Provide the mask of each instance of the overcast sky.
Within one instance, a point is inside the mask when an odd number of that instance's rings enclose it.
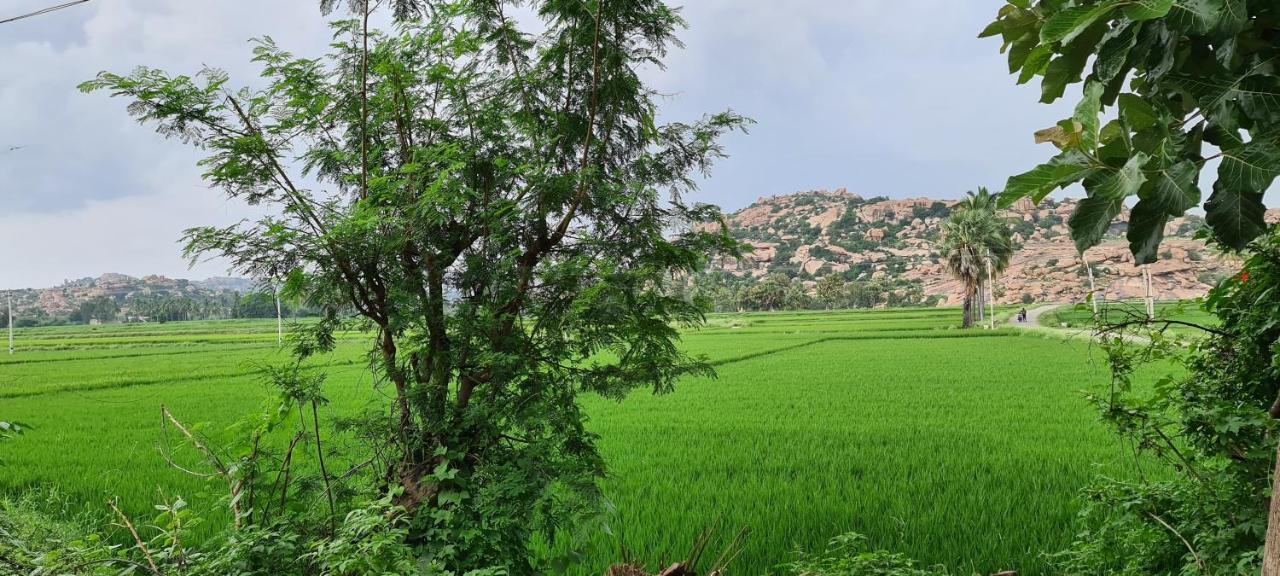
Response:
[[[1048,158],[1054,150],[1032,144],[1032,133],[1070,114],[1067,106],[1037,105],[1038,86],[1015,86],[995,41],[975,38],[1002,3],[995,0],[918,0],[906,16],[901,0],[686,0],[686,48],[671,55],[668,70],[649,75],[658,88],[673,95],[662,112],[667,120],[687,120],[730,107],[758,121],[751,134],[728,140],[730,155],[703,184],[701,199],[734,211],[764,196],[807,190],[844,188],[865,196],[955,198],[978,186],[1001,187],[1007,177]],[[138,64],[190,73],[207,63],[248,81],[257,74],[248,61],[248,39],[268,35],[298,55],[321,55],[330,36],[315,0],[93,0],[87,4],[0,27],[0,288],[41,287],[106,272],[196,278],[227,274],[217,261],[188,269],[176,244],[184,228],[235,221],[251,213],[201,183],[195,152],[135,124],[124,111],[124,101],[79,93],[74,87],[103,69],[126,73]],[[62,0],[0,0],[0,19],[56,4]]]

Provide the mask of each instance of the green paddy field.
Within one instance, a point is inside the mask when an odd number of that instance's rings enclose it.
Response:
[[[1103,428],[1081,393],[1106,382],[1106,372],[1088,341],[1014,330],[958,331],[958,310],[715,315],[704,329],[684,335],[685,349],[706,356],[718,367],[718,379],[686,379],[668,396],[637,393],[622,403],[596,398],[584,400],[611,472],[602,487],[613,506],[608,529],[587,534],[587,564],[580,573],[599,574],[623,544],[635,557],[653,560],[680,558],[699,531],[712,524],[752,530],[735,574],[766,574],[798,549],[815,550],[836,534],[855,531],[870,535],[873,544],[966,573],[1015,569],[1034,576],[1047,566],[1041,552],[1061,549],[1071,541],[1078,493],[1095,475],[1136,476],[1134,453]],[[219,488],[172,469],[160,455],[162,404],[216,441],[230,424],[260,409],[268,394],[259,370],[288,358],[276,348],[275,322],[227,322],[33,329],[18,332],[18,355],[0,357],[0,415],[33,426],[28,436],[0,446],[0,493],[55,492],[89,514],[102,513],[105,500],[116,496],[129,511],[146,515],[160,499],[176,495],[214,510]],[[327,419],[386,402],[369,377],[366,334],[343,334],[338,352],[312,363],[329,371]]]

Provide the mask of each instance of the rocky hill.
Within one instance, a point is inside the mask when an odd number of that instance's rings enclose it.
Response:
[[[158,303],[181,302],[191,305],[229,304],[236,301],[239,295],[251,292],[255,286],[252,281],[236,278],[213,278],[202,281],[169,278],[155,275],[139,278],[108,272],[96,278],[85,278],[66,282],[59,286],[51,288],[18,290],[12,291],[16,316],[21,319],[37,320],[41,323],[48,323],[59,318],[68,319],[76,315],[87,302],[108,300],[113,303],[119,318],[146,317]]]
[[[938,296],[944,304],[958,304],[962,297],[960,285],[946,272],[936,251],[941,224],[956,202],[920,198],[899,200],[864,198],[842,189],[833,192],[819,191],[764,198],[727,218],[734,235],[754,247],[754,252],[743,258],[718,261],[714,267],[738,278],[760,278],[779,272],[798,278],[811,288],[824,276],[836,274],[847,280],[906,280],[921,285],[926,296]],[[1015,230],[1020,249],[1003,277],[998,297],[1002,303],[1082,301],[1088,293],[1087,272],[1077,256],[1066,223],[1077,202],[1047,200],[1037,207],[1027,200],[1005,212]],[[1169,222],[1160,262],[1151,266],[1157,297],[1163,301],[1201,297],[1217,280],[1236,271],[1239,265],[1192,238],[1203,222],[1199,217],[1190,216]],[[1104,244],[1089,251],[1087,257],[1095,271],[1098,289],[1109,300],[1139,298],[1144,294],[1141,269],[1134,265],[1124,238],[1129,214],[1126,210],[1113,225]],[[1280,221],[1280,209],[1267,213],[1270,221]]]

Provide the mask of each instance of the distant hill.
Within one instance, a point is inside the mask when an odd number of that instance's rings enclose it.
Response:
[[[18,325],[39,323],[44,324],[85,321],[85,303],[94,303],[95,311],[124,320],[215,318],[244,312],[243,296],[254,292],[255,282],[240,278],[215,278],[199,281],[175,279],[154,275],[138,278],[116,273],[107,273],[95,278],[91,277],[65,282],[57,287],[13,291],[15,312],[20,321]]]
[[[200,281],[195,281],[192,283],[203,289],[216,292],[221,291],[231,291],[245,293],[252,291],[256,288],[257,282],[252,280],[243,278],[221,277],[215,277]]]
[[[762,198],[727,218],[732,233],[755,248],[746,258],[718,260],[713,268],[739,278],[761,278],[778,272],[799,279],[811,288],[823,277],[836,273],[847,280],[905,280],[922,286],[925,296],[938,296],[942,303],[956,305],[962,300],[961,286],[947,274],[936,252],[941,222],[949,215],[955,202],[922,198],[899,200],[865,198],[841,189]],[[1013,224],[1020,249],[1000,283],[998,298],[1002,303],[1082,301],[1088,293],[1085,269],[1078,260],[1066,223],[1077,202],[1048,200],[1037,206],[1026,200],[1004,213]],[[1191,216],[1172,220],[1167,227],[1160,262],[1151,266],[1158,298],[1166,301],[1203,296],[1219,279],[1236,271],[1239,265],[1192,238],[1203,222],[1199,217]],[[1125,210],[1112,226],[1105,243],[1087,253],[1097,275],[1098,289],[1109,299],[1140,298],[1144,293],[1140,269],[1134,266],[1124,237],[1129,214]],[[1280,221],[1280,209],[1268,212],[1270,221]]]

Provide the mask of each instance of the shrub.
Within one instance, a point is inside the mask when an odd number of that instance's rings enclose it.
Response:
[[[922,568],[913,560],[902,555],[879,550],[872,550],[866,537],[860,534],[851,533],[836,537],[830,542],[824,553],[817,555],[801,555],[797,560],[784,566],[788,573],[798,576],[946,576],[950,574],[944,567]]]

